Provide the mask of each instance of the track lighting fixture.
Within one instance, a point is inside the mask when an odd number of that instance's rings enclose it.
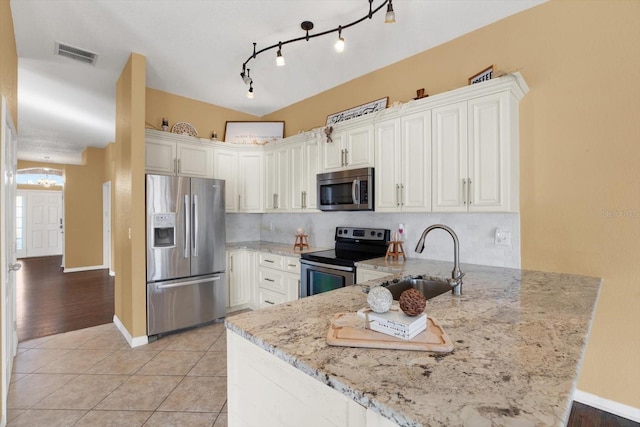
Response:
[[[339,26],[338,35],[338,39],[334,45],[334,50],[335,48],[336,52],[341,53],[344,51],[345,45],[344,39],[341,35],[342,28],[343,27]]]
[[[260,54],[266,51],[277,48],[276,61],[276,66],[285,66],[285,61],[282,52],[282,46],[288,44],[304,40],[308,41],[312,38],[318,37],[333,33],[338,31],[338,39],[335,44],[334,47],[337,52],[342,52],[344,49],[344,39],[341,34],[342,30],[353,26],[362,22],[367,19],[371,19],[374,15],[385,6],[387,6],[384,23],[395,23],[395,14],[392,4],[392,0],[383,0],[381,4],[375,8],[373,6],[373,0],[367,0],[369,5],[368,12],[365,16],[346,25],[341,25],[335,28],[313,34],[309,32],[314,29],[314,24],[310,21],[303,21],[300,26],[306,35],[299,37],[284,41],[280,41],[276,44],[257,50],[257,43],[253,42],[253,51],[251,55],[242,65],[242,71],[240,74],[245,84],[250,86],[246,97],[253,98],[253,80],[250,76],[249,71],[246,67],[249,62]]]
[[[252,84],[253,84],[251,80],[249,89],[246,95],[248,99],[253,99],[254,95],[253,87]]]
[[[276,65],[279,66],[284,66],[285,64],[285,60],[281,52],[281,43],[279,43],[278,52],[277,50]]]
[[[387,5],[387,11],[385,15],[385,23],[394,23],[396,22],[395,17],[395,13],[393,9],[392,0],[389,0],[388,4]]]

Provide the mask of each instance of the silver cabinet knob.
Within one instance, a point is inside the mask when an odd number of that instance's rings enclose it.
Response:
[[[13,264],[9,264],[9,271],[17,271],[21,269],[22,265],[21,263],[15,263]]]

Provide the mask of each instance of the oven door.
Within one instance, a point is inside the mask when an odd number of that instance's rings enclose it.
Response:
[[[355,267],[349,267],[320,263],[313,261],[305,260],[301,260],[301,281],[300,296],[301,298],[341,288],[355,283]]]

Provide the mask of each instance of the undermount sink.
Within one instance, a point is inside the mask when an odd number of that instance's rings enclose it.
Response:
[[[420,290],[427,300],[452,290],[453,287],[449,281],[445,279],[431,278],[407,278],[403,279],[381,283],[385,287],[391,292],[394,300],[399,300],[401,293],[408,289],[413,288]]]

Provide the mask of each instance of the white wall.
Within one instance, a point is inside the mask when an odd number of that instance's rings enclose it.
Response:
[[[296,228],[302,227],[308,232],[310,245],[323,248],[334,247],[335,226],[388,228],[395,232],[400,222],[404,224],[406,237],[405,250],[408,257],[453,261],[453,247],[452,240],[446,232],[439,230],[432,231],[427,238],[424,252],[420,255],[414,252],[415,246],[423,230],[430,225],[439,223],[447,225],[455,231],[460,241],[460,262],[465,263],[520,268],[520,214],[483,213],[449,214],[437,213],[409,214],[393,214],[370,212],[324,212],[311,214],[227,214],[227,241],[234,242],[259,240],[284,243],[293,245]],[[511,246],[497,246],[494,242],[494,236],[497,226],[511,232]]]

